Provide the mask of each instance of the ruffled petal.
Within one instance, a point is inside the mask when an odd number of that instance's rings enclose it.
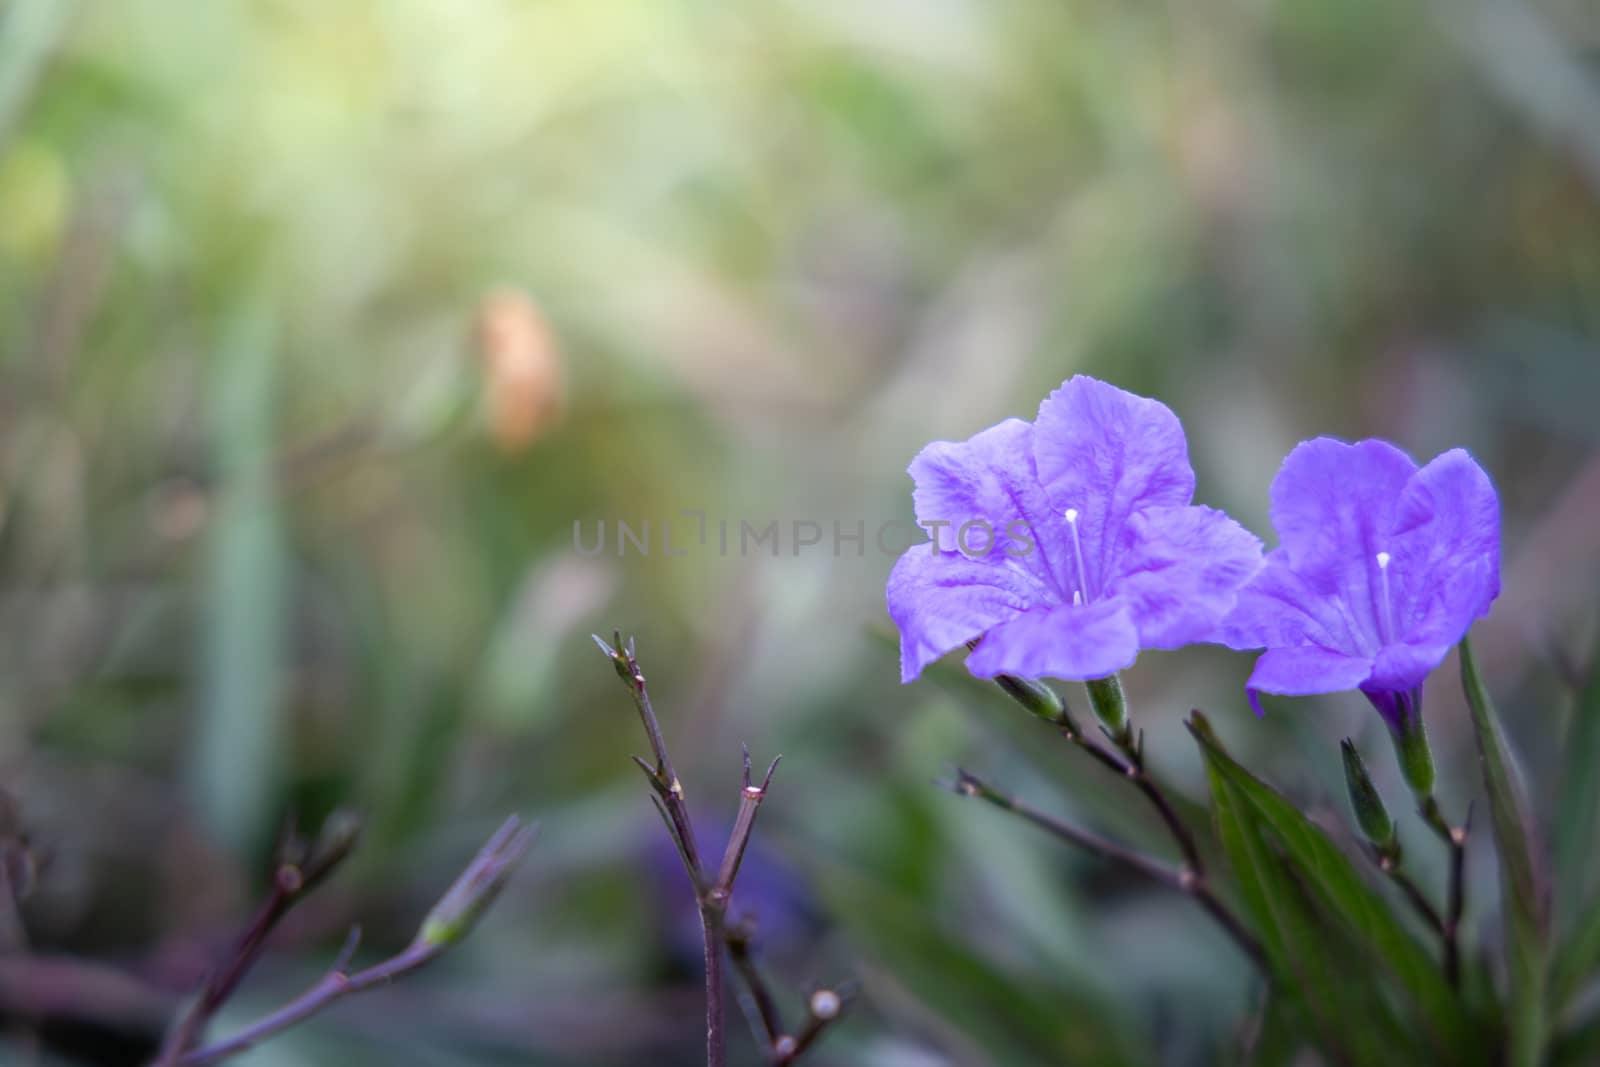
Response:
[[[1325,436],[1301,443],[1287,456],[1271,486],[1271,520],[1281,544],[1299,571],[1311,572],[1358,562],[1365,573],[1377,552],[1385,550],[1398,498],[1418,467],[1404,452],[1387,442],[1371,439],[1352,444]]]
[[[901,634],[902,682],[916,679],[928,663],[1028,609],[1033,603],[1029,579],[1005,564],[971,560],[957,552],[935,553],[931,544],[922,544],[905,551],[891,572],[886,593],[888,609]]]
[[[1224,513],[1204,506],[1152,507],[1133,514],[1123,531],[1117,569],[1107,584],[1107,592],[1127,598],[1142,648],[1176,648],[1189,643],[1221,640],[1221,621],[1235,605],[1239,591],[1262,567],[1262,542]]]
[[[1270,648],[1258,658],[1247,684],[1247,689],[1284,695],[1295,696],[1344,691],[1356,688],[1371,674],[1372,659],[1350,656],[1334,651],[1313,646]]]
[[[980,677],[992,677],[1001,673],[1072,680],[1102,678],[1134,664],[1139,648],[1138,634],[1123,598],[1112,598],[1091,603],[1030,610],[990,630],[966,661],[970,672]]]
[[[1498,497],[1487,475],[1465,450],[1456,449],[1443,453],[1418,471],[1407,483],[1399,500],[1388,550],[1392,557],[1389,573],[1397,640],[1415,645],[1448,646],[1458,642],[1475,619],[1486,615],[1499,590],[1500,518]]]
[[[1349,612],[1336,597],[1334,589],[1295,571],[1285,550],[1280,548],[1267,553],[1261,570],[1240,590],[1235,605],[1220,625],[1222,642],[1235,649],[1292,647],[1310,645],[1353,654],[1363,654],[1361,637],[1354,631]]]
[[[1058,603],[1064,600],[1054,567],[1063,548],[1062,519],[1051,511],[1034,470],[1032,452],[1033,426],[1019,419],[1008,419],[961,442],[933,442],[916,455],[908,470],[915,483],[913,498],[917,521],[926,527],[940,522],[936,537],[942,551],[964,550],[965,554],[999,562],[1003,556],[1020,562],[1022,574],[1031,575],[1038,583],[1031,600],[1035,603]]]
[[[1307,579],[1327,588],[1343,605],[1356,647],[1340,646],[1372,656],[1385,642],[1379,619],[1380,603],[1376,580],[1376,554],[1388,549],[1398,499],[1417,466],[1406,454],[1389,443],[1373,439],[1352,444],[1325,437],[1301,443],[1286,458],[1271,487],[1271,519],[1280,541],[1295,570]]]
[[[1033,453],[1038,475],[1055,515],[1076,508],[1081,549],[1090,599],[1102,594],[1120,544],[1120,532],[1134,512],[1144,507],[1188,505],[1195,485],[1182,426],[1172,411],[1157,400],[1140,397],[1081,374],[1067,381],[1041,403],[1034,431]]]

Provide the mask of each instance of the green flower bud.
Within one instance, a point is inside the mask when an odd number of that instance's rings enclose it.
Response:
[[[1085,683],[1093,710],[1102,723],[1119,742],[1128,736],[1127,701],[1118,676],[1114,674],[1106,678],[1090,680]]]
[[[1008,675],[999,675],[994,679],[997,685],[1028,712],[1041,719],[1052,724],[1076,729],[1061,698],[1053,689],[1037,681]]]
[[[1340,742],[1347,787],[1358,825],[1365,836],[1382,855],[1392,852],[1395,842],[1395,825],[1380,794],[1371,779],[1357,749],[1348,738]]]
[[[514,816],[506,821],[424,919],[416,940],[426,945],[443,947],[455,944],[466,936],[494,901],[532,844],[533,830]]]
[[[1413,712],[1401,716],[1391,732],[1403,777],[1416,797],[1421,801],[1432,796],[1435,783],[1435,766],[1420,712]]]

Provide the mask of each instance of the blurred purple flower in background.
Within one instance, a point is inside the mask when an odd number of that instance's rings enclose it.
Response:
[[[732,922],[754,921],[762,956],[778,961],[780,970],[818,968],[814,949],[826,927],[813,890],[805,876],[756,835],[750,842],[740,870],[737,886],[728,906],[727,919]],[[649,889],[655,919],[663,925],[665,943],[675,964],[687,971],[697,970],[704,958],[698,899],[685,878],[676,848],[667,835],[652,834],[643,850],[641,876]],[[731,820],[697,807],[692,819],[701,856],[718,856],[733,827]]]
[[[914,546],[898,560],[887,585],[888,608],[901,633],[902,681],[914,680],[929,662],[970,640],[982,638],[966,665],[980,678],[1005,673],[1079,680],[1105,677],[1133,663],[1139,650],[1221,640],[1219,623],[1261,563],[1260,541],[1220,511],[1190,505],[1195,483],[1180,422],[1167,406],[1085,376],[1075,376],[1042,402],[1035,424],[1011,418],[960,443],[936,442],[923,449],[910,465],[918,523],[933,530],[934,542]]]
[[[1257,577],[1245,588],[1224,626],[1226,643],[1237,649],[1265,648],[1247,684],[1258,713],[1257,692],[1304,696],[1360,688],[1396,730],[1417,713],[1420,685],[1478,618],[1486,615],[1499,590],[1499,503],[1489,477],[1463,449],[1450,450],[1420,469],[1403,451],[1381,440],[1350,444],[1327,437],[1301,443],[1285,460],[1271,487],[1271,518],[1280,540]]]

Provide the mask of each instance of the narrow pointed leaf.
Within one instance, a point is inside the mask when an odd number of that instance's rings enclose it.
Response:
[[[1558,1038],[1553,1044],[1550,1057],[1550,1067],[1589,1067],[1600,1062],[1600,1019],[1590,1019]]]
[[[1555,849],[1556,865],[1564,895],[1574,902],[1588,899],[1594,890],[1595,854],[1594,842],[1600,830],[1600,646],[1590,657],[1585,683],[1576,698],[1564,745],[1565,758],[1556,810],[1562,814],[1555,827]]]
[[[1291,1067],[1299,1061],[1306,1046],[1304,1020],[1292,998],[1282,993],[1274,991],[1269,993],[1257,1028],[1239,1060],[1253,1067]]]
[[[1294,996],[1294,1006],[1332,1062],[1360,1066],[1417,1061],[1422,1053],[1396,1019],[1376,983],[1366,979],[1361,961],[1352,959],[1348,941],[1322,920],[1306,888],[1291,874],[1290,866],[1269,836],[1265,822],[1215,762],[1206,761],[1219,835],[1274,971],[1276,986]]]
[[[1436,1053],[1461,1061],[1471,1058],[1475,1042],[1471,1025],[1437,963],[1397,918],[1386,900],[1371,887],[1345,853],[1324,832],[1289,801],[1237,763],[1223,749],[1207,727],[1194,730],[1211,772],[1222,779],[1233,793],[1234,803],[1246,806],[1250,816],[1260,821],[1284,854],[1286,865],[1298,878],[1321,912],[1353,939],[1360,950],[1388,974],[1415,1007]]]
[[[1590,901],[1587,911],[1579,920],[1573,932],[1563,941],[1553,964],[1551,978],[1551,1003],[1558,1014],[1595,974],[1600,963],[1600,897]]]
[[[1472,718],[1499,860],[1505,910],[1507,967],[1511,984],[1508,1062],[1515,1067],[1532,1067],[1542,1061],[1546,1037],[1545,984],[1549,934],[1549,885],[1543,845],[1538,836],[1520,774],[1509,749],[1494,706],[1479,673],[1468,639],[1460,643],[1461,676]]]

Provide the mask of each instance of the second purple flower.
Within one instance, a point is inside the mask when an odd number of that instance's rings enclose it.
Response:
[[[887,587],[888,608],[901,633],[902,681],[914,680],[929,662],[969,641],[981,639],[966,664],[979,677],[1007,674],[1077,680],[1104,678],[1132,664],[1141,648],[1168,648],[1220,639],[1219,620],[1232,609],[1238,591],[1261,566],[1261,542],[1220,511],[1191,505],[1195,483],[1182,426],[1167,406],[1085,376],[1075,376],[1042,402],[1035,424],[1012,418],[959,443],[934,442],[911,463],[916,517],[935,539],[910,548],[895,565]]]

